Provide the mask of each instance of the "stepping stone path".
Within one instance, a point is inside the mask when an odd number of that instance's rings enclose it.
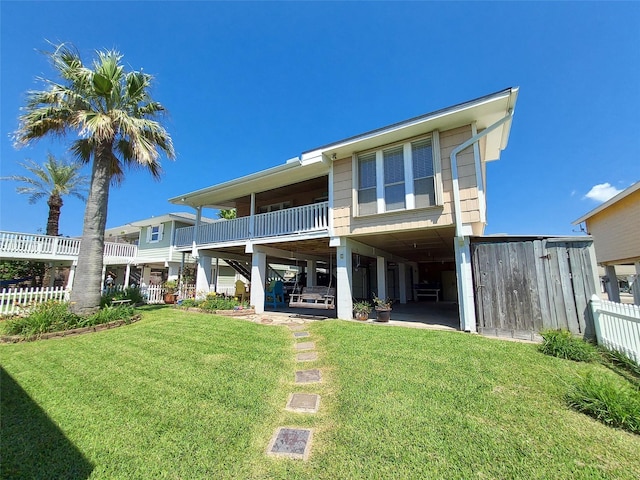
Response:
[[[310,454],[311,444],[313,433],[312,429],[289,427],[278,427],[274,433],[267,448],[267,455],[297,459],[307,460]],[[316,394],[300,393],[291,393],[285,408],[286,410],[300,413],[313,414],[317,413],[320,403],[320,396]],[[313,361],[318,359],[318,355],[315,351],[315,342],[297,342],[294,350],[303,352],[296,355],[297,362]],[[321,382],[321,373],[319,369],[310,369],[295,371],[295,384],[302,384],[317,383]],[[305,331],[303,326],[297,325],[289,325],[295,339],[310,337],[309,333]]]

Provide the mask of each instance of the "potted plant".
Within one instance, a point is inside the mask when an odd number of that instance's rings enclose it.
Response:
[[[358,301],[353,304],[353,308],[354,316],[356,320],[364,321],[368,320],[370,313],[372,309],[372,305],[368,301],[364,300],[362,301]]]
[[[394,300],[388,298],[386,299],[379,298],[374,295],[373,301],[374,301],[376,313],[376,321],[381,322],[388,322],[390,319],[390,311],[392,310],[391,306]]]
[[[168,280],[163,284],[164,292],[163,296],[165,304],[175,304],[177,295],[175,292],[177,288],[177,281],[173,280]]]

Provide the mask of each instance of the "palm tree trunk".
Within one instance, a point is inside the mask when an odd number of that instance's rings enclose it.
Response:
[[[62,205],[63,207],[63,201],[60,195],[53,193],[49,198],[47,202],[49,208],[46,235],[55,236],[59,236],[59,221],[61,210]]]
[[[111,174],[109,161],[111,156],[111,143],[106,146],[98,146],[94,158],[90,188],[85,211],[83,233],[78,259],[74,284],[70,297],[71,307],[74,312],[83,315],[93,313],[98,310],[100,305],[103,262],[104,239]]]

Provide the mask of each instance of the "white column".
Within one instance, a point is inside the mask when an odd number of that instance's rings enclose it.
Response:
[[[168,280],[178,280],[180,269],[180,264],[176,262],[170,262],[168,268]]]
[[[617,277],[615,267],[615,265],[606,265],[605,268],[605,273],[607,278],[606,287],[608,297],[610,301],[620,303],[620,295]]]
[[[141,265],[141,284],[143,284],[149,287],[150,279],[151,268],[145,265]]]
[[[469,237],[455,237],[454,240],[456,264],[457,283],[459,304],[460,327],[463,331],[476,333],[477,332],[473,286]]]
[[[376,270],[377,274],[377,291],[373,293],[380,299],[384,299],[388,298],[387,291],[387,283],[386,281],[387,267],[385,258],[378,256],[377,259],[377,266]]]
[[[107,268],[106,264],[103,264],[102,270],[101,281],[101,291],[104,287],[105,283],[106,266]]]
[[[219,275],[219,257],[216,257],[215,264],[215,274],[214,288],[214,292],[218,293]]]
[[[196,278],[196,298],[203,298],[210,292],[212,257],[205,255],[201,250],[199,253]]]
[[[197,243],[198,241],[198,233],[200,225],[202,214],[202,207],[196,207],[196,219],[193,232],[192,245],[192,255],[194,258],[198,257]]]
[[[124,284],[124,288],[128,288],[130,281],[130,275],[131,265],[129,264],[127,264],[125,270]]]
[[[72,290],[74,281],[75,273],[77,265],[76,261],[74,261],[70,268],[66,287],[67,290]]]
[[[255,234],[255,193],[251,193],[250,202],[250,207],[249,230],[249,238],[254,238]]]
[[[640,260],[635,263],[635,272],[636,272],[634,281],[632,285],[632,291],[635,305],[640,305]]]
[[[337,317],[341,319],[353,319],[352,280],[352,251],[350,246],[345,242],[341,242],[343,245],[336,247],[336,254],[337,258],[336,267],[336,280],[337,282],[336,289]]]
[[[254,308],[256,313],[264,313],[266,273],[266,253],[254,250],[252,257],[251,275],[250,296],[250,303]]]
[[[312,287],[317,285],[316,261],[312,260],[307,260],[306,269],[306,287]]]
[[[399,282],[400,304],[407,304],[407,275],[406,264],[400,262],[398,266],[399,268]]]

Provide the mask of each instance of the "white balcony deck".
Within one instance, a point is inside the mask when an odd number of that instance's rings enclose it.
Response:
[[[0,259],[16,259],[47,260],[51,261],[62,260],[72,261],[76,259],[79,253],[81,239],[12,232],[0,231]],[[131,244],[105,242],[104,251],[104,258],[114,262],[126,263],[136,257],[138,246]]]
[[[196,245],[211,245],[243,240],[283,236],[316,232],[328,232],[328,202],[322,202],[288,209],[229,220],[223,220],[199,226],[196,237]],[[194,227],[184,227],[176,230],[175,243],[176,247],[184,250],[185,247],[191,247],[194,239]]]

